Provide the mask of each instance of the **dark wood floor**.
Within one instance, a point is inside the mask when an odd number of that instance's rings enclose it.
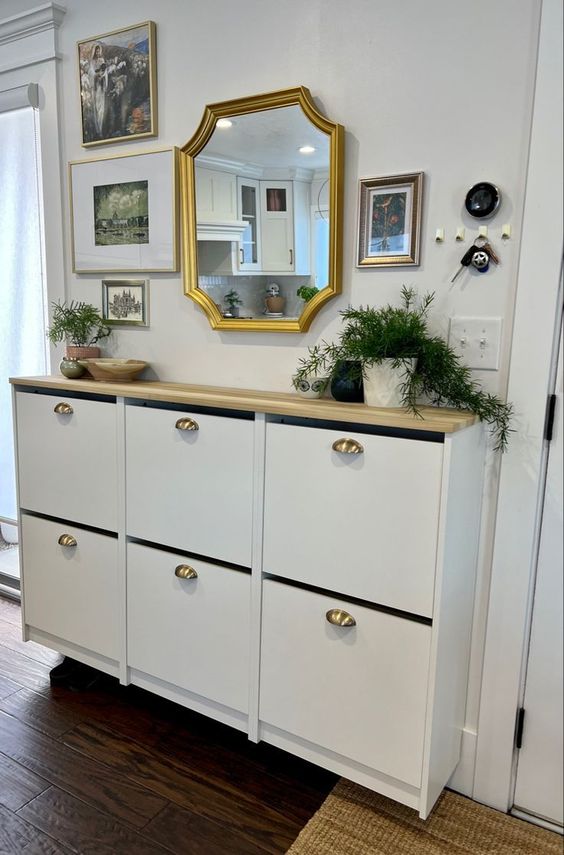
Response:
[[[50,687],[48,672],[62,657],[34,643],[21,641],[19,605],[0,597],[0,852],[12,855],[54,855],[58,853],[126,853],[132,855],[167,853],[198,855],[260,855],[285,852],[337,780],[334,776],[270,746],[250,744],[244,735],[134,687],[124,687],[108,677],[85,693]]]

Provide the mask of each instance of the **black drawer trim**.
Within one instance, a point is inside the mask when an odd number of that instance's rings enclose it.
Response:
[[[117,532],[94,527],[83,523],[57,517],[29,509],[22,507],[20,509],[21,513],[29,517],[34,517],[42,519],[62,525],[68,525],[76,528],[94,533],[101,534],[115,539],[119,538]]]
[[[69,398],[104,402],[116,404],[116,396],[112,396],[100,394],[63,389],[62,390],[41,387],[19,386],[16,384],[15,388],[17,392],[47,396],[54,398],[64,399]]]
[[[288,425],[337,431],[350,433],[392,437],[396,438],[444,444],[445,434],[441,432],[399,428],[362,424],[351,422],[336,421],[286,416],[268,415],[267,422]]]
[[[127,543],[137,544],[171,554],[180,555],[189,559],[199,560],[206,564],[218,566],[242,572],[251,575],[251,569],[247,567],[196,553],[166,545],[131,536],[126,536]]]
[[[126,401],[126,406],[140,407],[150,409],[166,410],[170,411],[186,413],[197,413],[205,415],[218,416],[225,418],[231,418],[254,421],[255,417],[254,412],[243,411],[235,409],[226,409],[177,403],[162,401],[156,401],[144,399],[128,399]]]
[[[433,622],[431,618],[404,611],[381,604],[368,601],[342,593],[317,587],[273,574],[264,573],[262,577],[266,580],[271,580],[296,588],[329,597],[335,597],[341,600],[373,610],[381,612],[426,625],[432,626]]]

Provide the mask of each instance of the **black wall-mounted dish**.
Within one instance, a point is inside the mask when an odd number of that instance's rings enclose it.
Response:
[[[491,183],[487,182],[478,182],[471,187],[466,196],[465,201],[465,209],[472,217],[481,219],[491,217],[498,210],[501,200],[501,195],[499,189]]]

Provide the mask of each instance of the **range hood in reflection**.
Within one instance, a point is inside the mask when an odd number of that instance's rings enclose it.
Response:
[[[234,241],[240,243],[244,232],[248,225],[248,223],[242,220],[224,221],[206,221],[198,220],[197,225],[197,237],[198,241]]]

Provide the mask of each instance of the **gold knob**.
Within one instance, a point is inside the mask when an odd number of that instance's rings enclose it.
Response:
[[[342,438],[335,441],[332,446],[333,450],[340,453],[355,454],[360,454],[364,453],[364,448],[357,440],[350,438]]]
[[[77,541],[76,541],[75,537],[69,534],[62,534],[58,540],[58,544],[64,547],[73,547],[77,545]]]
[[[54,413],[68,415],[73,414],[73,408],[68,403],[64,402],[59,402],[54,408]]]
[[[195,579],[199,577],[195,569],[188,565],[180,564],[175,569],[175,576],[181,579]]]
[[[195,431],[199,430],[199,426],[197,422],[190,418],[186,417],[184,418],[180,418],[177,420],[175,425],[176,429],[183,431]]]
[[[351,627],[356,625],[356,620],[346,611],[337,608],[327,611],[326,618],[328,622],[334,625],[342,627]]]

